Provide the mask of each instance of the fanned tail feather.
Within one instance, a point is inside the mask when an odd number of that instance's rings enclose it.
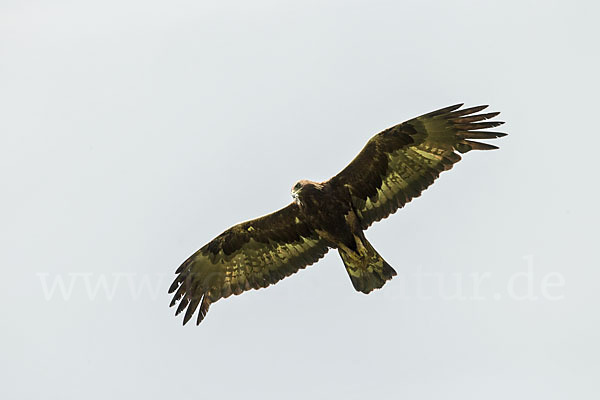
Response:
[[[380,288],[397,273],[377,252],[367,240],[356,238],[359,245],[357,252],[340,248],[338,250],[355,289],[363,293],[367,294],[374,290]]]

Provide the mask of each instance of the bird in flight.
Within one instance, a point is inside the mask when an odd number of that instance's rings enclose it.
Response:
[[[192,318],[198,308],[197,325],[203,320],[211,304],[223,298],[249,290],[267,287],[319,260],[332,248],[337,249],[354,288],[358,291],[366,294],[381,287],[396,274],[395,270],[381,257],[364,235],[364,231],[373,223],[387,217],[416,197],[434,182],[441,172],[448,170],[461,159],[460,154],[473,150],[490,150],[498,147],[476,140],[499,138],[507,134],[484,130],[501,125],[501,121],[487,121],[500,113],[481,113],[487,106],[464,108],[459,104],[428,113],[386,129],[372,137],[351,163],[339,173],[325,182],[299,181],[291,188],[293,202],[281,209],[265,216],[238,224],[228,229],[191,255],[176,271],[176,277],[168,292],[174,293],[171,306],[178,304],[176,315],[186,310],[183,320],[184,325]]]

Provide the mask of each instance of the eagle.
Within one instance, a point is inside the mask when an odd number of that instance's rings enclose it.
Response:
[[[318,261],[332,248],[337,249],[355,290],[366,294],[381,287],[396,274],[395,270],[388,264],[365,237],[364,231],[375,222],[387,217],[422,193],[444,171],[448,170],[461,159],[460,155],[473,150],[490,150],[498,147],[477,140],[501,138],[505,133],[484,130],[502,125],[502,121],[487,121],[497,116],[498,112],[481,113],[488,105],[464,108],[462,103],[422,115],[386,129],[372,137],[358,155],[339,173],[325,182],[301,180],[294,184],[291,190],[293,201],[284,208],[259,218],[240,223],[226,230],[193,254],[176,271],[176,277],[168,291],[174,293],[170,306],[177,305],[176,316],[185,310],[184,325],[198,312],[196,323],[201,323],[213,302],[253,289],[260,289],[275,283]]]

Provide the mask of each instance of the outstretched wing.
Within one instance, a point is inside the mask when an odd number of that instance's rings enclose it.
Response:
[[[257,219],[241,223],[230,228],[201,248],[184,262],[176,271],[177,276],[168,293],[175,293],[170,306],[180,302],[175,315],[187,308],[183,323],[186,324],[200,305],[200,309],[197,319],[197,325],[201,322],[208,310],[210,304],[234,294],[239,294],[246,290],[263,288],[280,280],[315,262],[324,256],[329,248],[326,241],[319,236],[302,217],[297,204],[292,203],[283,209]]]
[[[441,172],[449,169],[462,158],[458,153],[465,153],[471,150],[482,150],[497,149],[495,146],[469,139],[491,139],[504,136],[507,134],[480,130],[500,126],[503,122],[497,121],[483,121],[496,116],[500,113],[478,113],[488,106],[483,106],[461,109],[462,103],[423,115],[387,129],[372,137],[355,159],[342,171],[330,180],[330,184],[346,186],[349,190],[363,229],[393,213],[431,185]]]

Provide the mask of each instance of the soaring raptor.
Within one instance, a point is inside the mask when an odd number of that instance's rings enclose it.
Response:
[[[482,130],[502,125],[501,121],[486,121],[500,113],[481,113],[487,106],[464,108],[459,104],[425,114],[387,129],[373,136],[352,162],[338,174],[325,182],[299,181],[292,188],[293,203],[271,214],[233,226],[202,247],[185,261],[176,271],[177,275],[168,292],[174,293],[171,306],[178,304],[176,315],[186,310],[182,324],[187,324],[198,308],[197,325],[203,320],[211,303],[248,290],[264,288],[314,263],[325,255],[331,247],[337,249],[356,290],[367,294],[381,287],[397,273],[377,252],[365,237],[364,232],[371,224],[386,217],[405,205],[433,183],[442,171],[448,170],[461,159],[459,154],[474,150],[490,150],[498,147],[475,140],[499,138],[507,134]]]

